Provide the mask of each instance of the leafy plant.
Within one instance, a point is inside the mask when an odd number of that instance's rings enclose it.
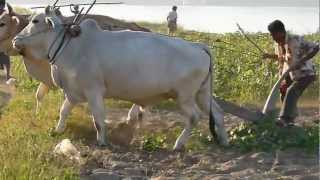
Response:
[[[275,125],[274,121],[268,120],[258,124],[246,123],[242,123],[229,131],[230,138],[233,145],[243,151],[260,150],[266,151],[270,151],[278,149],[297,148],[302,148],[309,152],[316,152],[319,147],[319,126],[309,127],[304,128],[295,126],[286,128],[281,128]]]
[[[168,144],[166,142],[167,138],[164,134],[158,133],[154,134],[150,134],[143,137],[142,144],[142,149],[146,151],[151,152],[157,151],[161,149],[167,148],[168,146]]]

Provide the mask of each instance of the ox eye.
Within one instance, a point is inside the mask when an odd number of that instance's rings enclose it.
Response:
[[[33,22],[32,23],[36,24],[37,23],[40,21],[36,19],[31,21]]]
[[[6,26],[5,25],[5,23],[0,23],[0,27]]]

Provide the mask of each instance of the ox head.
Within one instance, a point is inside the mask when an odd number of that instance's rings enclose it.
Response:
[[[28,49],[28,52],[31,53],[34,58],[39,59],[48,59],[48,55],[50,47],[54,42],[58,36],[59,33],[64,30],[64,27],[60,16],[61,16],[60,12],[48,6],[45,10],[45,13],[38,14],[33,16],[30,21],[28,25],[13,39],[12,43],[15,49],[16,49],[21,53],[23,53],[25,49]]]
[[[7,10],[3,11],[0,15],[0,51],[3,52],[4,52],[9,55],[13,55],[17,54],[17,51],[14,50],[11,42],[12,40],[15,36],[19,28],[20,23],[19,19],[16,15],[12,8],[8,3],[7,6]]]

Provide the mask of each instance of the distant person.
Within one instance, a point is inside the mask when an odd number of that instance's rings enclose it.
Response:
[[[10,74],[10,57],[1,52],[0,53],[0,69],[5,69],[6,73],[6,78],[7,82],[10,78],[12,78]]]
[[[4,13],[5,9],[6,1],[4,0],[0,0],[0,13],[1,15],[3,11]]]
[[[281,84],[280,89],[282,105],[277,124],[282,127],[290,126],[294,124],[294,120],[298,115],[297,107],[297,103],[299,98],[307,87],[316,79],[316,74],[315,67],[311,59],[318,53],[320,47],[316,43],[305,41],[302,36],[294,35],[290,34],[286,31],[283,23],[279,20],[275,20],[268,25],[268,29],[272,37],[275,42],[275,54],[264,54],[262,58],[266,58],[277,59],[279,66],[279,72],[281,76],[287,69],[291,68],[295,69],[289,73],[289,74]]]
[[[177,29],[177,17],[178,19],[177,10],[177,6],[173,6],[172,9],[172,10],[167,17],[168,28],[168,32],[169,36],[174,36],[175,33]]]

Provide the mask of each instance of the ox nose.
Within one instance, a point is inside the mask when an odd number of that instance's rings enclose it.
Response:
[[[17,36],[12,40],[13,47],[19,51],[21,51],[23,49],[22,38]]]

